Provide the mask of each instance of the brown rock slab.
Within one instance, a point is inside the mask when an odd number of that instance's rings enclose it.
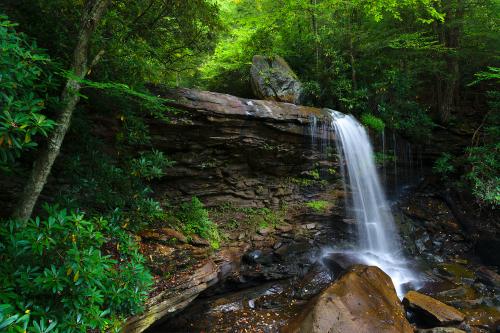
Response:
[[[266,227],[264,228],[260,228],[258,231],[259,234],[264,236],[267,235],[272,232],[272,228],[270,227]]]
[[[146,230],[142,231],[139,235],[141,239],[153,241],[159,241],[163,242],[172,241],[177,241],[181,243],[187,243],[187,237],[180,232],[170,228],[160,228],[162,229]]]
[[[284,329],[285,333],[349,333],[372,332],[410,333],[414,330],[406,319],[404,310],[398,298],[390,277],[377,267],[358,265],[351,268],[337,281],[332,284],[308,304],[307,308]]]
[[[465,318],[464,314],[458,310],[429,296],[414,291],[410,291],[404,296],[403,303],[406,308],[420,316],[423,320],[432,323],[430,324],[445,325],[455,324],[462,322]]]
[[[426,329],[419,329],[414,332],[416,333],[466,333],[466,332],[460,329],[452,327],[434,327],[436,328]]]
[[[163,228],[159,231],[164,235],[171,238],[172,239],[176,238],[175,239],[182,243],[187,243],[188,241],[186,236],[180,232],[170,228]]]
[[[276,229],[282,232],[290,232],[293,228],[293,226],[289,224],[281,224],[277,226],[276,225]]]
[[[190,241],[191,244],[197,246],[204,246],[202,247],[208,246],[206,247],[210,246],[210,242],[205,239],[200,237],[197,235],[192,235]]]

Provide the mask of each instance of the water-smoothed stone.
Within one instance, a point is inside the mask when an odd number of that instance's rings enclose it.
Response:
[[[441,325],[446,325],[461,323],[465,318],[464,314],[455,308],[439,301],[431,297],[415,291],[410,291],[404,296],[403,303],[408,310],[415,314],[416,317],[421,320],[430,324]]]
[[[398,298],[390,277],[377,267],[357,265],[351,268],[336,282],[332,284],[308,304],[307,308],[284,329],[284,333],[322,333],[327,332],[336,333],[383,332],[406,333],[414,332],[405,315],[404,310]]]
[[[497,273],[483,266],[481,266],[475,271],[476,275],[479,280],[480,281],[490,286],[497,287],[495,288],[500,288],[500,275]]]

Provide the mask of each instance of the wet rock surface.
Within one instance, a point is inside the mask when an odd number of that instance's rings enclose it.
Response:
[[[251,228],[245,228],[239,212],[227,217],[211,216],[225,232],[222,250],[214,251],[201,240],[184,239],[170,230],[154,229],[142,235],[144,253],[152,265],[157,282],[148,310],[141,320],[151,323],[161,317],[151,332],[277,332],[303,313],[305,306],[334,282],[355,263],[338,256],[332,260],[319,261],[323,249],[330,247],[352,249],[353,230],[356,222],[345,215],[343,204],[345,195],[335,158],[326,158],[313,146],[307,129],[312,115],[321,117],[321,110],[268,101],[247,100],[221,94],[182,89],[171,91],[158,88],[159,95],[177,100],[170,105],[184,111],[173,117],[168,125],[155,120],[151,121],[154,145],[177,161],[165,179],[155,184],[155,192],[169,200],[185,200],[196,194],[211,208],[231,202],[236,207],[276,209],[291,205],[293,214],[289,214],[279,223],[258,223]],[[413,192],[408,200],[400,202],[396,214],[409,258],[415,258],[425,284],[420,292],[457,309],[463,314],[464,320],[449,327],[438,324],[421,323],[413,316],[408,319],[416,329],[434,332],[496,332],[499,320],[498,276],[496,267],[489,262],[481,263],[473,251],[478,248],[476,241],[483,239],[468,232],[444,200],[433,192],[426,189]],[[305,202],[321,199],[329,203],[327,210],[317,211],[305,207]],[[326,182],[322,177],[331,169],[335,171]],[[154,310],[157,299],[164,304],[159,311]],[[294,211],[293,205],[302,206]]]
[[[466,332],[457,328],[451,327],[434,327],[436,328],[426,329],[419,329],[414,332],[418,333],[464,333]]]
[[[171,313],[165,318],[166,322],[155,326],[149,332],[278,332],[304,313],[304,308],[357,262],[344,253],[334,253],[320,260],[326,247],[335,244],[340,248],[350,243],[353,221],[344,218],[343,205],[333,206],[326,212],[317,212],[302,205],[301,209],[293,210],[279,225],[257,226],[252,229],[239,227],[235,229],[228,229],[228,239],[224,247],[236,249],[239,257],[237,268],[229,272],[223,279],[200,293],[184,310]],[[463,314],[463,321],[443,324],[421,320],[411,313],[408,320],[417,331],[460,333],[460,331],[479,333],[496,331],[500,318],[498,308],[500,304],[495,284],[497,277],[496,268],[482,265],[466,252],[450,253],[441,256],[441,260],[429,260],[417,253],[416,257],[421,258],[418,270],[422,272],[424,286],[418,291],[456,309]],[[215,219],[227,226],[233,219],[241,219],[237,214]],[[313,193],[311,198],[337,202],[338,193],[331,197],[320,197]],[[426,253],[432,254],[432,250],[427,248]],[[365,296],[374,294],[368,291]]]
[[[318,297],[312,300],[307,309],[282,330],[288,333],[312,332],[316,333],[329,332],[343,332],[347,333],[368,332],[378,332],[411,333],[413,329],[405,316],[403,308],[398,298],[390,277],[376,267],[358,265],[352,267],[337,281],[320,293]]]
[[[403,303],[408,310],[414,312],[419,319],[426,321],[431,325],[443,325],[458,324],[465,320],[465,315],[456,309],[433,298],[423,294],[414,291],[410,291],[404,296]]]
[[[164,317],[165,323],[156,325],[149,332],[276,332],[292,318],[298,314],[306,302],[316,295],[333,281],[333,276],[329,270],[318,261],[322,249],[321,245],[333,240],[339,242],[346,237],[346,225],[341,218],[334,215],[335,211],[330,212],[328,221],[316,222],[314,229],[306,227],[308,223],[302,222],[301,217],[315,215],[307,207],[292,212],[292,216],[287,217],[287,222],[269,227],[264,236],[259,233],[260,228],[239,230],[244,236],[240,239],[239,235],[235,235],[234,240],[224,245],[221,252],[226,248],[237,249],[239,258],[237,268],[229,272],[222,281],[200,293],[196,300],[184,310]],[[219,251],[212,256],[219,257]]]

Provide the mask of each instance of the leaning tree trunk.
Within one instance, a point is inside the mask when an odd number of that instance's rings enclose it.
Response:
[[[56,122],[57,124],[53,132],[49,135],[46,147],[40,151],[38,158],[35,160],[31,174],[25,186],[19,202],[12,217],[25,221],[30,218],[37,200],[44,186],[51,171],[54,162],[60,151],[61,146],[67,131],[70,125],[73,112],[79,100],[80,80],[86,76],[88,69],[88,55],[91,38],[98,24],[111,1],[112,0],[95,0],[89,2],[84,11],[80,27],[77,43],[74,50],[73,59],[70,71],[76,77],[69,77],[61,95],[61,101],[63,106]]]

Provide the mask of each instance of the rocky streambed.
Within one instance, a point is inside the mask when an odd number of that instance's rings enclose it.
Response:
[[[144,314],[128,319],[125,332],[356,332],[497,332],[500,317],[498,291],[500,282],[495,266],[486,266],[479,256],[482,236],[495,240],[495,234],[477,236],[464,226],[456,211],[442,196],[438,189],[422,188],[410,192],[409,197],[393,206],[407,256],[421,276],[421,285],[406,287],[417,291],[400,301],[388,276],[377,268],[360,265],[342,256],[323,258],[326,248],[350,249],[353,243],[354,220],[345,218],[344,199],[349,189],[343,186],[336,153],[313,146],[309,129],[314,119],[322,121],[322,110],[284,103],[242,99],[227,95],[183,89],[171,91],[156,87],[157,93],[171,99],[173,107],[182,110],[166,125],[151,119],[154,146],[178,162],[155,187],[160,199],[185,200],[197,195],[211,209],[210,216],[219,226],[224,236],[220,249],[214,250],[205,240],[195,237],[187,238],[175,230],[163,227],[146,230],[139,235],[141,247],[155,276],[155,284]],[[494,247],[482,245],[482,250],[495,259]]]
[[[165,230],[144,233],[142,239],[144,250],[158,267],[157,276],[166,276],[158,262],[181,264],[183,255],[192,263],[171,270],[177,272],[158,284],[152,301],[156,302],[145,315],[129,321],[128,331],[139,331],[156,321],[146,332],[316,332],[497,332],[500,317],[498,292],[500,285],[500,276],[491,268],[481,265],[478,259],[465,252],[452,252],[463,241],[454,236],[453,228],[446,237],[455,240],[455,248],[449,244],[449,256],[442,255],[432,260],[425,256],[425,250],[412,261],[421,273],[422,282],[421,286],[407,286],[419,292],[410,291],[401,302],[389,277],[378,268],[359,265],[344,256],[323,256],[325,248],[332,244],[348,249],[352,222],[343,218],[342,207],[333,207],[321,213],[303,207],[290,210],[283,223],[265,228],[243,228],[238,232],[228,233],[227,241],[220,250],[214,252],[205,244],[182,240],[173,246],[170,241],[174,235]],[[163,261],[159,260],[160,248],[167,249]],[[415,239],[414,243],[419,244],[423,239]],[[405,202],[398,209],[406,209]]]

